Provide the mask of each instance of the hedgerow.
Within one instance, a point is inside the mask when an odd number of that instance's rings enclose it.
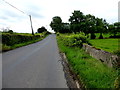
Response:
[[[39,36],[41,35],[33,35],[35,36],[31,35],[21,35],[17,34],[19,35],[15,34],[11,34],[7,33],[5,34],[6,33],[2,34],[2,44],[4,44],[8,46],[12,46],[12,45],[26,42],[33,40],[35,40],[41,37]]]

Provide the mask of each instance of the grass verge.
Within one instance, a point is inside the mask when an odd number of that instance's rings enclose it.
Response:
[[[115,69],[109,68],[101,62],[100,61],[95,59],[90,56],[83,50],[78,47],[71,47],[71,48],[67,46],[64,45],[64,41],[58,36],[57,37],[58,45],[61,52],[64,52],[66,55],[69,63],[74,72],[78,75],[78,78],[82,80],[84,83],[87,89],[88,88],[114,88],[114,82],[117,76],[117,71],[113,70]]]

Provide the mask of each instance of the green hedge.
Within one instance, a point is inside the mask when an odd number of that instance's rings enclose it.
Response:
[[[87,38],[87,37],[80,33],[78,34],[64,35],[60,35],[61,40],[65,41],[64,42],[64,45],[72,47],[77,47],[75,46],[79,47],[82,47],[83,43],[87,43],[90,44],[88,39]]]
[[[7,34],[2,34],[2,44],[4,44],[8,46],[10,46],[21,43],[27,42],[32,40],[36,40],[36,39],[40,38],[40,35],[33,35],[35,36],[31,35],[21,35],[17,34],[19,35],[15,34],[11,34],[5,33]]]

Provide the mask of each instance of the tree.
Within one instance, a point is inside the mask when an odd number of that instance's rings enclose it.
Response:
[[[108,29],[108,24],[105,19],[103,21],[102,17],[100,20],[100,18],[96,18],[96,28],[98,33],[100,33],[99,39],[103,39],[103,37],[102,33],[107,33],[108,32],[107,27]]]
[[[110,24],[108,27],[109,32],[112,34],[114,33],[114,37],[116,33],[114,32],[115,30],[114,24]]]
[[[83,32],[87,33],[90,33],[91,35],[91,39],[95,39],[95,37],[96,37],[94,33],[96,32],[96,21],[95,16],[94,16],[90,14],[86,15],[86,30],[88,30]]]
[[[13,30],[9,30],[8,33],[12,34],[13,32]]]
[[[47,29],[43,26],[40,28],[38,28],[37,32],[40,33],[47,31]]]
[[[115,29],[115,30],[117,33],[120,32],[120,22],[116,22],[114,23]]]
[[[82,12],[78,11],[74,11],[72,14],[72,17],[71,15],[69,19],[70,23],[70,27],[71,31],[75,32],[74,33],[82,31],[82,22],[86,21],[85,20],[85,17]]]
[[[59,32],[62,31],[62,21],[61,17],[57,16],[53,17],[51,22],[50,25],[53,31],[54,30],[55,32]]]
[[[70,28],[70,27],[69,23],[62,23],[62,31],[61,29],[60,33],[71,33]]]
[[[108,28],[109,28],[109,32],[115,36],[116,36],[117,33],[120,32],[120,22],[115,22],[114,24],[110,24]]]

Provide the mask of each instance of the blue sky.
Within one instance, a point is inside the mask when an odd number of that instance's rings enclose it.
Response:
[[[113,23],[118,21],[118,1],[120,0],[4,0],[15,6],[19,9],[25,12],[25,14],[24,14],[7,4],[2,0],[0,2],[0,29],[8,27],[14,31],[16,32],[31,33],[31,30],[30,23],[28,15],[30,15],[32,16],[33,24],[34,31],[36,32],[39,27],[44,26],[50,31],[52,31],[49,25],[52,20],[52,17],[56,16],[60,16],[62,18],[63,22],[68,22],[69,17],[71,16],[73,11],[75,10],[79,10],[85,14],[91,14],[96,16],[97,17],[101,18],[106,19],[108,23]]]

